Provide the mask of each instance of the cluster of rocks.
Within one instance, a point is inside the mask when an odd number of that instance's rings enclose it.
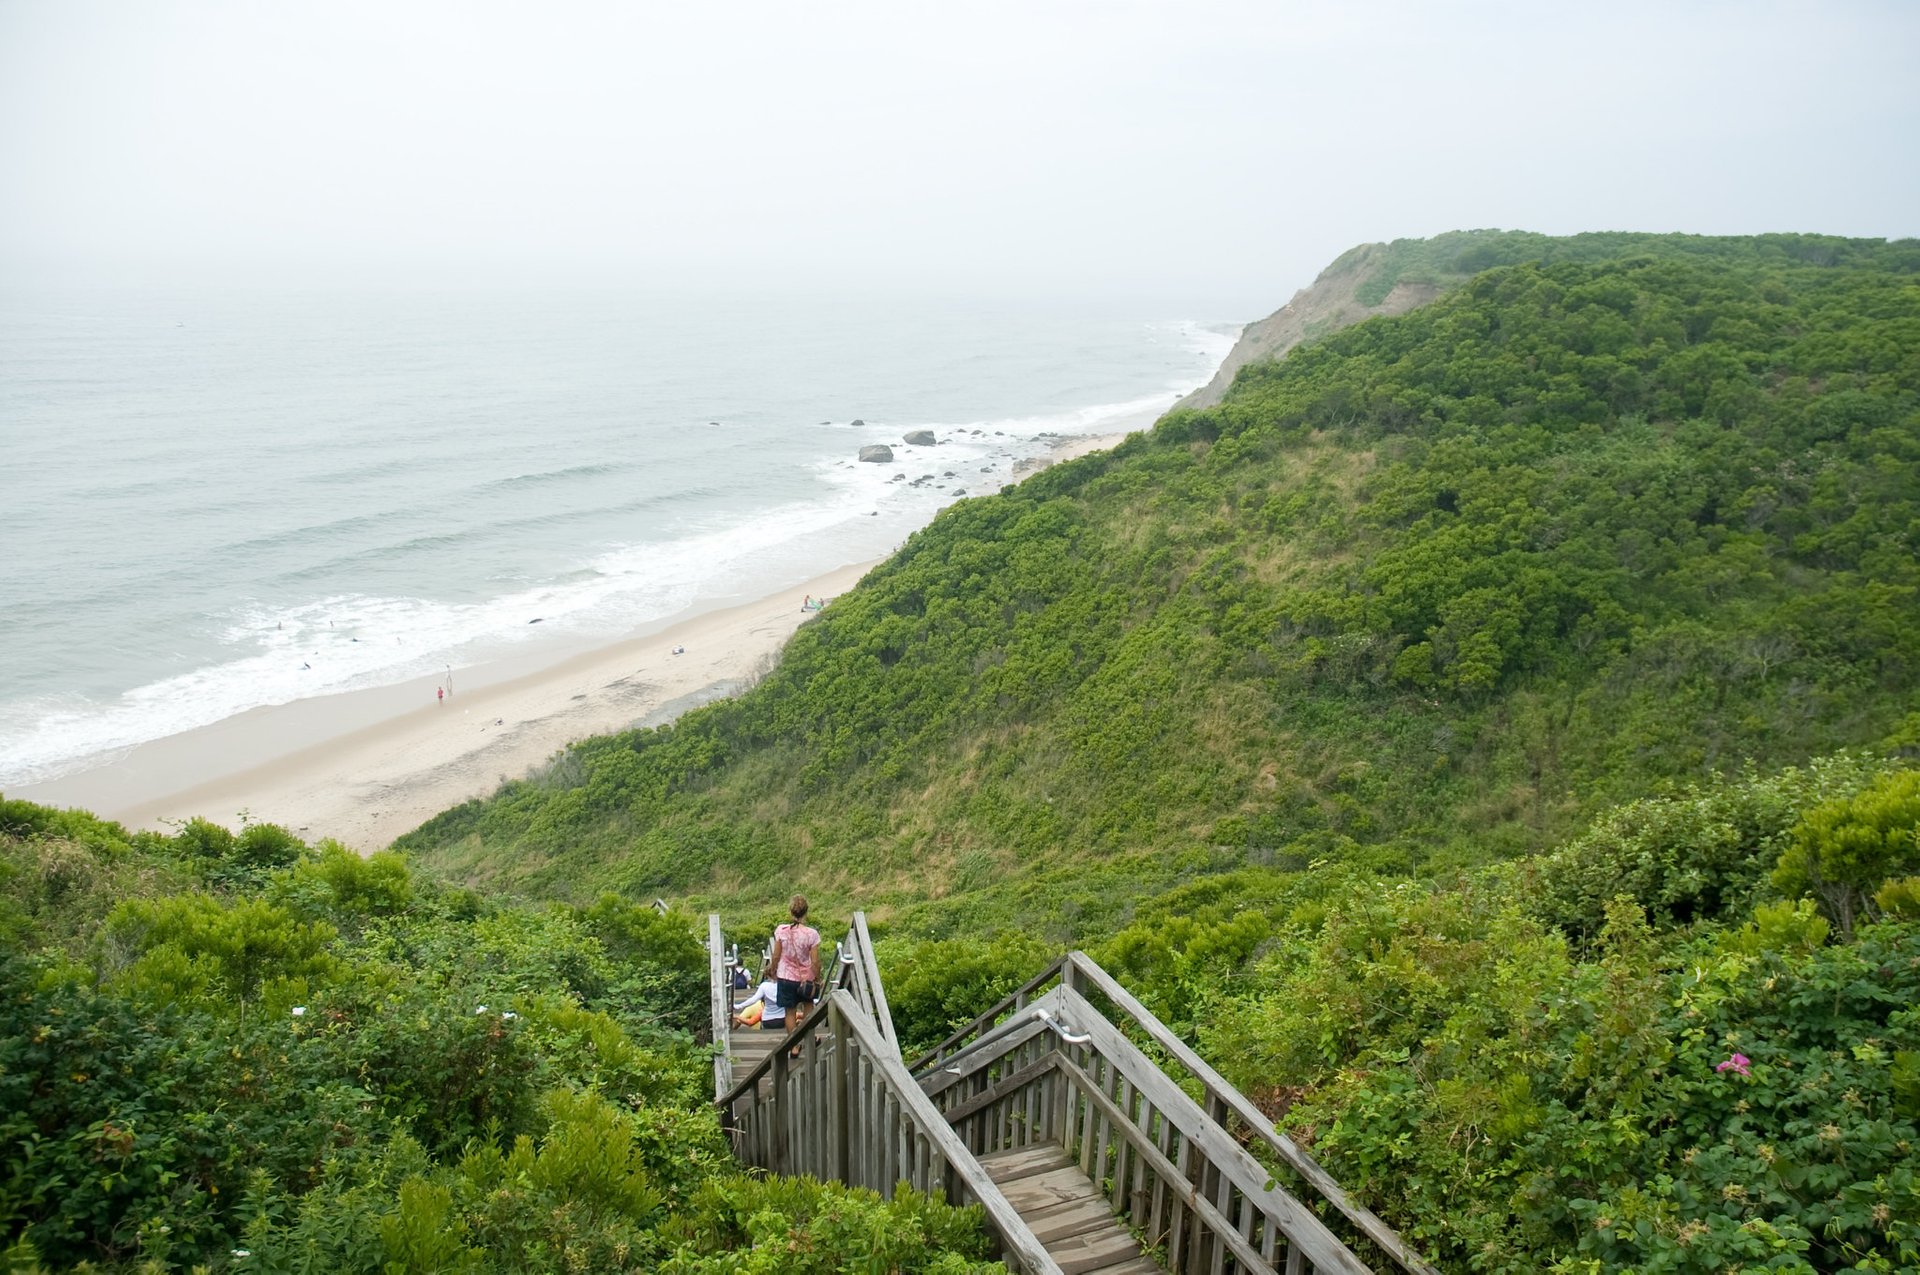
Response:
[[[895,457],[892,448],[884,443],[860,447],[857,458],[861,461],[875,463],[891,463]],[[940,441],[931,429],[918,429],[905,432],[902,444],[909,446],[937,446]],[[860,419],[852,423],[857,426],[865,424]]]

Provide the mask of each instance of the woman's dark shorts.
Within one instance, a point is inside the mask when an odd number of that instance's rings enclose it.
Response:
[[[790,980],[781,978],[776,980],[777,993],[775,1002],[783,1008],[793,1008],[797,1006],[809,1006],[814,1002],[813,986],[811,982]]]

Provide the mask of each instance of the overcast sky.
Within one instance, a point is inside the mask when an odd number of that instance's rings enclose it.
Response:
[[[593,282],[1144,298],[1229,318],[1265,314],[1351,244],[1465,227],[1825,232],[1883,237],[1920,234],[1920,3],[1638,3],[1057,2],[575,3],[0,0],[0,278],[177,281]]]

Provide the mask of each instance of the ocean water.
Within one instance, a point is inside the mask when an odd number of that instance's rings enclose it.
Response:
[[[882,556],[951,500],[996,490],[1060,436],[1106,433],[1207,380],[1230,347],[1236,326],[1195,317],[937,301],[651,295],[637,292],[99,292],[0,296],[0,785],[44,782],[134,746],[262,705],[386,684],[500,657],[618,636],[702,607],[762,596],[845,564]],[[856,462],[860,445],[892,443],[892,465]],[[939,446],[901,447],[904,431],[932,428]]]

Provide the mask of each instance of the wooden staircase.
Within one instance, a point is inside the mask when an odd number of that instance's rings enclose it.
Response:
[[[841,1181],[891,1195],[901,1183],[960,1204],[979,1204],[1010,1268],[1039,1275],[1135,1275],[1164,1270],[1189,1275],[1357,1275],[1375,1268],[1438,1275],[1377,1217],[1348,1198],[1336,1182],[1082,952],[1064,956],[992,1010],[910,1065],[901,1055],[862,913],[839,947],[830,994],[792,1033],[731,1028],[731,957],[717,914],[708,921],[714,1021],[716,1102],[738,1157],[767,1171]],[[1283,1182],[1301,1189],[1318,1207],[1308,1207]]]

